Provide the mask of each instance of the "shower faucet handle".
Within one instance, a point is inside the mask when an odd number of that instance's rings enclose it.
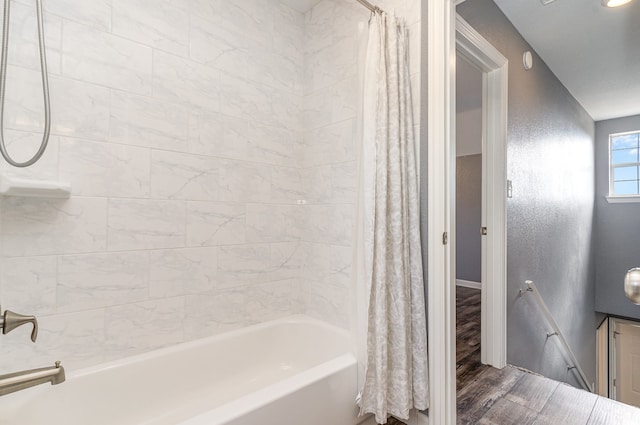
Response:
[[[18,314],[13,312],[9,310],[5,310],[4,314],[0,318],[0,328],[2,328],[2,334],[6,334],[10,332],[16,328],[25,324],[32,323],[33,327],[31,334],[31,339],[35,344],[38,333],[38,325],[37,320],[35,316],[30,316]]]

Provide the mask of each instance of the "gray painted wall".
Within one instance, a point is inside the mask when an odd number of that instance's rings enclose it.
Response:
[[[640,203],[608,203],[605,198],[608,194],[608,188],[609,134],[636,130],[640,130],[640,115],[602,121],[596,123],[596,197],[595,201],[597,221],[596,242],[596,309],[602,312],[631,318],[640,319],[640,306],[635,305],[625,297],[623,287],[624,276],[627,270],[633,267],[640,267]]]
[[[457,157],[456,165],[456,278],[458,279],[476,282],[481,282],[481,235],[480,231],[481,223],[482,181],[482,154]]]
[[[592,240],[594,235],[594,122],[535,53],[533,70],[525,71],[521,65],[523,52],[531,48],[491,0],[468,0],[457,7],[459,13],[509,60],[508,177],[513,181],[514,197],[507,202],[508,250],[508,293],[508,362],[577,386],[573,373],[568,372],[561,352],[553,338],[547,340],[546,335],[548,328],[532,297],[518,297],[518,290],[526,279],[534,280],[590,380],[595,381],[596,352],[595,341],[596,318],[595,309],[595,266]]]
[[[483,86],[482,73],[458,54],[456,72],[456,153],[458,157],[456,167],[456,278],[476,282],[481,282],[481,237],[479,229],[481,225],[482,182],[482,146],[482,96]]]
[[[483,87],[482,72],[473,66],[469,64],[465,58],[457,53],[456,76],[456,156],[464,156],[478,154],[482,153],[482,105]]]

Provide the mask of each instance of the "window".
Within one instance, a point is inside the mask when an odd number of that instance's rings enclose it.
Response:
[[[610,172],[609,195],[610,198],[633,198],[640,201],[640,131],[614,134],[610,135]]]

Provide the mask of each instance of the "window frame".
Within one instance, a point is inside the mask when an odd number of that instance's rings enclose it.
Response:
[[[612,142],[613,138],[631,134],[637,134],[640,139],[640,129],[636,130],[614,133],[609,133],[608,150],[608,160],[607,164],[609,176],[608,193],[606,198],[609,203],[640,203],[640,175],[638,175],[639,194],[629,195],[618,195],[614,193],[614,168],[621,168],[627,166],[636,166],[640,167],[640,156],[637,161],[639,162],[618,164],[615,167],[612,163],[612,153],[613,155]]]

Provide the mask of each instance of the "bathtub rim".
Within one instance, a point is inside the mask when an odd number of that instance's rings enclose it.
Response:
[[[245,414],[261,408],[279,399],[283,398],[348,368],[357,369],[357,360],[350,352],[341,355],[262,388],[248,393],[238,398],[204,412],[197,414],[190,418],[180,422],[176,425],[199,425],[203,423],[219,425],[238,418]],[[353,405],[356,406],[354,394]],[[247,406],[252,406],[248,411]]]
[[[201,399],[195,399],[189,405],[196,407],[192,416],[182,415],[183,409],[172,410],[143,422],[139,425],[154,424],[158,421],[169,420],[179,425],[198,425],[202,423],[224,424],[225,422],[234,420],[249,412],[253,412],[279,399],[311,386],[335,374],[351,369],[357,374],[357,360],[351,349],[351,335],[349,331],[318,319],[300,314],[296,314],[189,341],[83,368],[67,373],[67,379],[72,380],[85,377],[123,367],[130,367],[147,361],[213,344],[223,344],[228,340],[284,324],[309,325],[335,334],[340,338],[344,338],[344,350],[336,355],[326,358],[322,362],[261,388],[250,391],[237,398],[206,410],[199,409]],[[38,386],[17,394],[7,411],[11,415],[20,411],[32,398],[53,390],[48,386]],[[354,380],[353,391],[357,391],[356,381]],[[355,392],[353,403],[355,407]]]
[[[238,336],[244,335],[281,324],[309,324],[323,328],[336,333],[345,338],[346,341],[344,354],[349,354],[354,355],[351,342],[351,335],[349,331],[318,319],[302,314],[296,314],[247,326],[224,332],[151,350],[149,351],[120,358],[70,371],[66,371],[67,380],[81,377],[148,360],[159,358],[163,356],[173,354],[214,343],[220,343]],[[62,358],[62,364],[64,367],[64,361]]]

